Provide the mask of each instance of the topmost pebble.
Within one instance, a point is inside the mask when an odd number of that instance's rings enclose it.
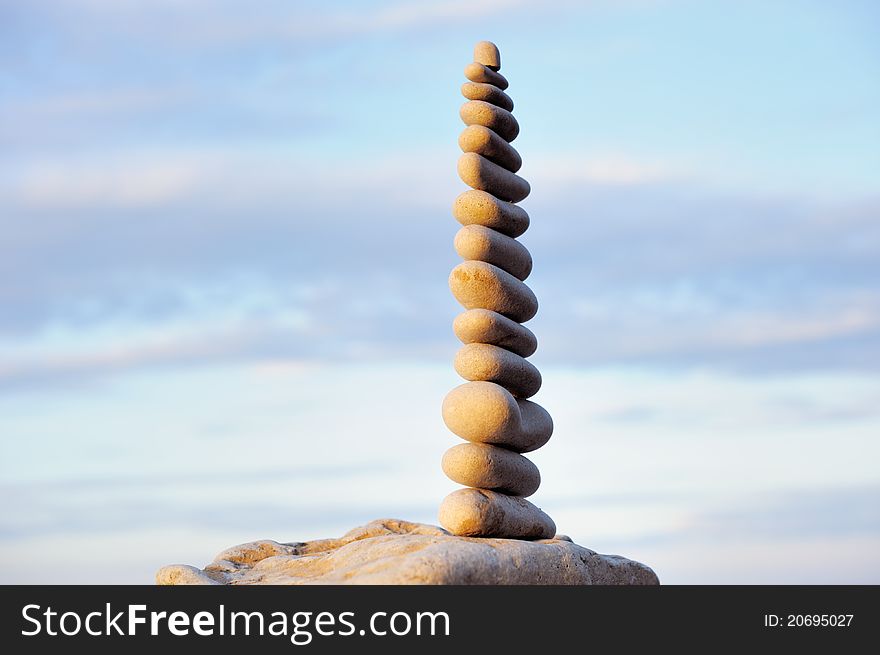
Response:
[[[481,64],[494,71],[499,71],[501,67],[501,61],[499,49],[494,43],[487,41],[479,41],[474,48],[474,61]]]

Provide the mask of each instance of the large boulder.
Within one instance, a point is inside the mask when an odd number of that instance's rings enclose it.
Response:
[[[223,551],[204,569],[183,565],[165,566],[157,572],[156,581],[161,585],[206,584],[376,584],[591,585],[659,585],[658,577],[648,566],[619,556],[598,554],[574,543],[564,536],[534,541],[493,538],[471,538],[454,536],[435,526],[392,519],[380,519],[352,530],[340,538],[298,543],[280,543],[268,540],[247,543]]]

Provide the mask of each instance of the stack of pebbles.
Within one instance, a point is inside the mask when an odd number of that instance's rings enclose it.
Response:
[[[466,81],[461,91],[468,100],[459,112],[466,127],[458,140],[463,153],[457,166],[461,179],[471,188],[456,199],[452,213],[463,226],[455,237],[454,246],[464,261],[453,269],[449,279],[450,291],[466,310],[454,320],[454,332],[464,345],[455,357],[455,369],[468,382],[452,390],[443,402],[443,419],[450,430],[466,441],[446,451],[441,466],[451,480],[467,486],[448,495],[441,504],[439,518],[443,528],[459,536],[531,539],[550,538],[556,533],[553,520],[526,499],[540,487],[540,471],[522,453],[538,449],[549,440],[554,425],[546,409],[527,399],[537,393],[542,383],[539,371],[527,359],[538,347],[534,334],[521,324],[534,317],[539,307],[535,295],[523,282],[531,272],[532,260],[529,252],[517,239],[529,226],[529,215],[515,204],[530,194],[530,184],[516,174],[523,160],[510,143],[519,134],[519,125],[512,114],[513,102],[505,92],[509,82],[500,73],[500,56],[497,46],[486,41],[476,44],[473,62],[465,68]]]

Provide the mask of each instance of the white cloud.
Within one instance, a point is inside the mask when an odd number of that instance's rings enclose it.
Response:
[[[32,209],[60,209],[100,207],[126,209],[159,205],[178,199],[194,189],[204,176],[207,162],[173,156],[144,158],[136,155],[129,157],[111,157],[83,162],[60,159],[32,163],[26,166],[13,185],[13,195],[24,207]]]
[[[465,188],[455,174],[455,154],[444,150],[395,150],[378,157],[371,153],[342,160],[292,150],[282,151],[271,148],[142,149],[133,151],[112,150],[71,156],[59,155],[30,160],[6,183],[7,193],[30,209],[134,208],[165,204],[201,192],[207,197],[232,201],[288,202],[293,193],[302,200],[318,199],[321,194],[332,194],[335,199],[361,197],[366,193],[380,194],[386,204],[444,208]],[[680,167],[618,155],[593,158],[551,154],[536,157],[523,174],[541,191],[558,191],[587,183],[599,186],[629,186],[665,181],[684,175]]]
[[[25,120],[41,120],[64,118],[79,114],[96,115],[153,111],[171,106],[191,96],[191,92],[183,89],[175,88],[117,88],[113,89],[72,92],[34,99],[6,102],[0,111],[5,121],[16,125]]]
[[[454,151],[390,151],[380,158],[309,156],[289,148],[171,149],[61,157],[29,162],[13,184],[12,196],[34,211],[18,222],[11,211],[2,250],[9,275],[0,289],[13,311],[0,328],[37,331],[54,321],[81,318],[90,328],[134,309],[147,330],[163,331],[154,314],[173,313],[183,322],[202,325],[198,310],[176,300],[179,287],[222,284],[242,272],[255,274],[262,288],[282,299],[265,310],[270,334],[273,315],[289,304],[282,290],[296,283],[311,289],[302,301],[327,330],[313,334],[316,357],[338,354],[363,359],[403,347],[416,356],[434,358],[453,307],[444,287],[445,272],[455,259],[450,244],[455,228],[448,205],[464,187],[454,173]],[[880,330],[880,299],[869,285],[876,246],[861,234],[872,225],[859,211],[841,220],[790,198],[771,202],[706,194],[699,185],[650,184],[683,168],[626,156],[571,157],[564,154],[538,162],[533,186],[552,189],[528,202],[536,225],[524,237],[538,264],[530,282],[543,304],[536,321],[544,358],[584,363],[642,361],[732,366],[761,371],[773,365],[868,369],[876,366],[876,338]],[[256,349],[249,343],[230,343],[217,357],[253,356]],[[283,357],[290,353],[283,339],[267,344],[264,352]],[[97,308],[80,311],[70,304],[71,291]],[[161,292],[153,294],[145,276],[162,272]],[[36,264],[63,251],[57,267]],[[233,295],[210,300],[214,308],[226,306]],[[235,321],[222,312],[214,326]],[[580,189],[592,179],[591,194]],[[106,240],[93,243],[96,231]]]
[[[531,5],[523,0],[442,0],[430,2],[399,2],[377,6],[370,4],[361,5],[358,10],[328,8],[319,12],[302,8],[294,3],[264,3],[256,10],[249,6],[244,12],[240,4],[224,3],[218,8],[214,2],[191,0],[187,2],[136,0],[66,0],[63,5],[77,12],[85,12],[92,20],[111,21],[120,29],[129,33],[152,34],[160,31],[164,38],[171,38],[179,43],[221,44],[280,38],[306,41],[408,30],[501,15]],[[568,3],[554,3],[561,7]]]
[[[478,3],[471,0],[449,0],[438,2],[399,3],[380,10],[371,17],[360,17],[366,18],[361,29],[365,31],[391,29],[398,29],[467,19],[471,20],[483,16],[497,16],[503,12],[529,5],[525,0],[482,0]]]
[[[200,193],[200,198],[231,202],[285,205],[295,196],[301,202],[326,202],[326,198],[363,198],[365,193],[381,195],[385,204],[448,205],[457,193],[454,160],[447,161],[440,153],[397,151],[382,156],[349,157],[343,160],[290,150],[281,151],[271,148],[142,149],[130,151],[113,150],[77,155],[58,155],[33,159],[21,165],[21,170],[12,172],[5,184],[5,194],[28,209],[127,209],[166,204]]]
[[[178,313],[146,319],[138,316],[112,315],[97,324],[87,326],[57,321],[27,338],[0,339],[0,383],[20,383],[32,380],[79,379],[166,364],[184,364],[197,361],[225,361],[258,351],[268,342],[282,337],[294,343],[309,331],[311,320],[299,299],[308,297],[309,289],[288,289],[285,296],[257,281],[252,280],[239,284],[221,284],[213,289],[181,289],[180,294],[186,309]],[[138,293],[145,293],[141,280]]]
[[[613,153],[586,155],[561,152],[557,153],[547,152],[529,158],[525,163],[523,173],[535,188],[552,189],[589,184],[605,186],[629,186],[685,179],[693,174],[688,167],[678,162],[666,161],[621,153]]]
[[[746,347],[784,343],[804,343],[849,336],[874,330],[880,328],[880,308],[875,307],[845,307],[825,314],[810,316],[777,313],[754,314],[742,316],[734,316],[724,321],[709,339],[716,345],[732,345]]]
[[[637,360],[641,357],[667,357],[745,352],[751,349],[773,346],[805,346],[876,333],[880,328],[880,295],[873,293],[848,293],[838,290],[817,295],[809,305],[771,309],[755,306],[755,301],[745,306],[726,307],[706,290],[683,297],[673,288],[665,286],[648,293],[618,288],[613,295],[571,302],[571,312],[589,338],[591,356],[611,359],[622,358]]]

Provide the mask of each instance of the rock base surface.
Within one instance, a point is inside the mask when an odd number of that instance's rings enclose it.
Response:
[[[380,519],[354,529],[340,538],[297,543],[282,543],[266,540],[239,545],[221,552],[205,569],[184,565],[168,565],[157,572],[156,583],[162,585],[214,584],[251,585],[341,584],[556,585],[659,585],[657,575],[646,565],[616,555],[603,555],[573,543],[565,536],[533,541],[495,538],[473,538],[453,536],[439,527],[393,519]]]

